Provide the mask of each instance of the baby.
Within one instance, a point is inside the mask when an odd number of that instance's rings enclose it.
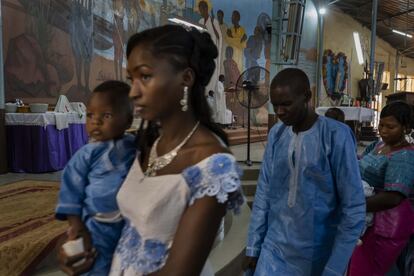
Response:
[[[133,162],[136,153],[135,140],[134,136],[125,134],[125,130],[130,127],[133,117],[133,109],[129,97],[130,86],[120,81],[106,81],[95,88],[88,102],[87,108],[86,128],[91,142],[79,149],[66,166],[63,172],[62,180],[56,212],[56,218],[60,220],[68,220],[69,224],[68,237],[68,243],[63,246],[66,255],[73,255],[67,249],[69,244],[80,243],[85,251],[91,251],[92,247],[96,250],[97,256],[92,268],[87,275],[108,275],[110,268],[113,253],[117,244],[124,223],[119,211],[116,200],[116,195]]]

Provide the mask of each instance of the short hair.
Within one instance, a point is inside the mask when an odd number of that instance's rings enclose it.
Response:
[[[287,68],[280,71],[273,79],[270,86],[271,90],[275,89],[277,87],[287,87],[293,92],[299,94],[311,93],[310,86],[310,82],[305,72],[300,69],[296,68]]]
[[[201,0],[198,5],[199,7],[202,6],[203,6],[208,9],[208,5],[206,1],[205,0]]]
[[[343,122],[345,121],[345,116],[344,112],[340,109],[335,107],[331,107],[333,108],[329,108],[325,113],[326,118],[327,117],[338,121]]]
[[[233,12],[232,13],[237,16],[238,16],[239,20],[241,17],[240,12],[237,10],[233,10]]]
[[[109,102],[115,112],[125,113],[131,120],[133,116],[133,107],[132,102],[129,97],[130,87],[129,85],[121,81],[113,80],[108,80],[98,85],[93,91],[91,96],[98,95],[103,95],[108,97]]]
[[[226,77],[222,74],[220,74],[219,77],[219,81],[226,79],[224,78]]]
[[[393,116],[402,126],[411,127],[412,127],[413,121],[413,111],[411,106],[405,102],[401,101],[396,101],[388,104],[382,109],[380,116],[380,118],[384,118],[386,117]]]
[[[224,14],[223,10],[219,9],[217,12],[217,14],[221,13],[221,14],[225,15]]]

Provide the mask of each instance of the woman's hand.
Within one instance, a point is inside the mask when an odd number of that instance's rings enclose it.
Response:
[[[245,271],[250,270],[255,271],[258,259],[259,258],[255,257],[245,256],[243,261],[242,266],[243,271]]]
[[[93,265],[96,257],[96,249],[91,249],[90,251],[86,251],[76,255],[71,256],[67,256],[62,247],[61,246],[58,256],[59,263],[61,270],[65,272],[68,275],[80,275],[90,270]]]
[[[382,191],[366,199],[367,212],[377,212],[386,210],[391,209],[399,205],[406,197],[402,194],[396,191]]]
[[[83,244],[84,252],[72,256],[68,256],[62,247],[60,249],[58,254],[58,258],[60,266],[63,271],[69,275],[79,275],[86,272],[90,270],[95,260],[96,254],[96,250],[92,246],[92,240],[90,234],[88,230],[78,216],[68,216],[68,219],[70,226],[67,232],[67,241],[70,241],[82,238]]]

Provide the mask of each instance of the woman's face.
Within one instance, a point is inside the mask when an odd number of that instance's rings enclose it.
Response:
[[[400,142],[404,136],[404,127],[398,121],[394,116],[389,116],[380,119],[379,127],[378,127],[380,135],[385,144],[392,145],[394,145]]]
[[[161,119],[175,112],[181,112],[181,107],[179,102],[183,96],[183,85],[181,73],[176,71],[166,59],[155,58],[145,46],[145,44],[141,44],[134,48],[128,58],[127,69],[128,74],[132,82],[131,87],[130,96],[134,103],[135,109],[135,113],[145,120],[154,120]]]

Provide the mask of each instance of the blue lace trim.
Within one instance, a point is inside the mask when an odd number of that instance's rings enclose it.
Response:
[[[205,196],[216,197],[219,203],[227,203],[227,210],[233,210],[236,214],[240,212],[240,207],[244,202],[244,198],[241,189],[241,185],[240,178],[242,174],[242,171],[236,162],[233,156],[229,154],[214,154],[208,160],[206,166],[195,165],[184,170],[183,175],[191,192],[191,196],[189,205],[193,204],[195,200],[205,197]]]
[[[169,252],[169,246],[161,241],[153,239],[143,240],[135,227],[127,219],[116,249],[116,254],[120,255],[121,263],[121,269],[125,270],[131,266],[135,271],[146,274],[154,272],[162,268],[165,262]]]

